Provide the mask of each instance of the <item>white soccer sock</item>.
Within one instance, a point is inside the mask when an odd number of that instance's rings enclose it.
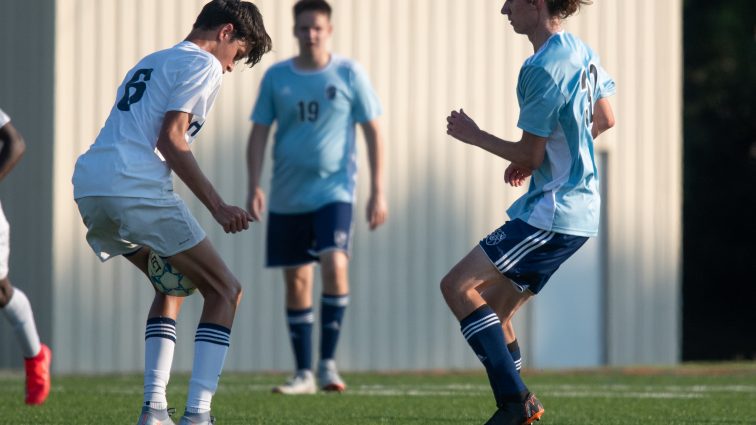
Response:
[[[31,358],[39,354],[41,348],[39,336],[37,331],[31,306],[29,301],[25,294],[19,288],[14,287],[13,295],[5,307],[1,309],[10,323],[21,347],[24,358]]]
[[[176,340],[176,323],[173,319],[162,317],[148,319],[146,327],[145,340],[144,398],[144,404],[152,408],[162,410],[167,408],[166,388],[169,381]]]
[[[201,323],[198,327],[195,338],[195,349],[192,376],[190,380],[186,411],[190,413],[201,413],[210,411],[212,397],[216,391],[230,342],[230,330],[222,326],[209,323]]]

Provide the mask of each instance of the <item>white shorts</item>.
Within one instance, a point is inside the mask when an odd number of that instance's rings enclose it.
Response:
[[[10,246],[10,240],[9,224],[3,212],[1,203],[0,206],[0,281],[8,276],[9,269],[8,266]]]
[[[205,233],[179,196],[174,194],[165,198],[159,199],[96,196],[80,198],[76,200],[83,221],[87,228],[87,242],[103,262],[114,256],[133,253],[143,246],[150,248],[160,256],[169,257],[193,247],[205,238]]]

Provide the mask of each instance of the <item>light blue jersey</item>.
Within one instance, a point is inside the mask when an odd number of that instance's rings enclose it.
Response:
[[[278,124],[273,151],[273,174],[270,195],[269,211],[284,214],[311,212],[327,204],[335,202],[353,202],[357,173],[355,135],[355,124],[372,120],[381,114],[380,103],[364,71],[357,63],[332,54],[331,62],[324,68],[313,72],[298,70],[291,59],[275,64],[265,73],[251,118],[253,122],[265,125]]]
[[[583,236],[595,236],[598,231],[600,212],[599,181],[594,157],[593,140],[591,133],[593,109],[596,100],[615,94],[615,83],[600,65],[598,56],[582,41],[570,33],[561,32],[554,35],[532,56],[526,60],[519,74],[517,93],[520,110],[518,127],[532,134],[547,138],[545,158],[540,168],[533,172],[528,192],[516,201],[507,211],[511,219],[520,219],[537,228],[564,234]]]

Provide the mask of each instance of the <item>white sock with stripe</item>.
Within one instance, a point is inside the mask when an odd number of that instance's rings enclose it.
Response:
[[[216,391],[230,342],[230,329],[211,323],[200,323],[195,336],[195,346],[194,361],[186,407],[186,411],[190,413],[202,413],[210,411],[212,397]]]
[[[146,325],[145,340],[144,398],[144,405],[160,410],[167,409],[166,389],[169,381],[171,368],[176,342],[176,323],[173,319],[165,317],[149,318]]]

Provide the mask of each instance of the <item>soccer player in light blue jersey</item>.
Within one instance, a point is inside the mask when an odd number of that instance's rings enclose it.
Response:
[[[444,277],[441,283],[442,293],[451,310],[460,321],[462,333],[486,368],[498,409],[487,423],[511,425],[529,424],[540,419],[544,409],[519,376],[515,359],[506,344],[516,342],[511,320],[520,307],[540,291],[557,268],[598,231],[600,202],[593,144],[597,136],[614,125],[612,109],[606,97],[615,93],[614,82],[601,67],[598,56],[584,43],[573,35],[562,30],[561,22],[590,1],[582,0],[506,0],[502,9],[516,32],[528,36],[535,53],[526,60],[520,71],[517,88],[520,113],[517,125],[523,132],[518,142],[507,141],[482,131],[464,111],[452,111],[447,120],[447,133],[458,140],[484,149],[511,162],[505,173],[505,182],[519,187],[527,177],[531,177],[529,190],[508,209],[510,220],[485,238]]]
[[[344,391],[346,386],[337,371],[334,357],[343,317],[349,299],[348,266],[356,176],[355,125],[361,125],[366,140],[371,180],[366,218],[372,231],[386,220],[387,210],[382,188],[382,139],[377,119],[381,112],[379,101],[363,69],[354,61],[331,53],[326,45],[332,35],[331,8],[324,0],[301,0],[294,5],[294,33],[300,49],[297,56],[273,65],[264,76],[252,115],[253,127],[248,142],[249,210],[254,219],[261,220],[265,205],[265,196],[259,185],[265,149],[272,124],[277,123],[273,153],[273,170],[267,230],[267,266],[283,268],[286,291],[286,314],[296,365],[296,372],[285,384],[274,388],[274,392],[286,394],[305,394],[315,392],[317,388],[312,370],[312,329],[314,321],[312,293],[313,263],[320,262],[322,277],[320,361],[317,370],[318,385],[325,391]]]

